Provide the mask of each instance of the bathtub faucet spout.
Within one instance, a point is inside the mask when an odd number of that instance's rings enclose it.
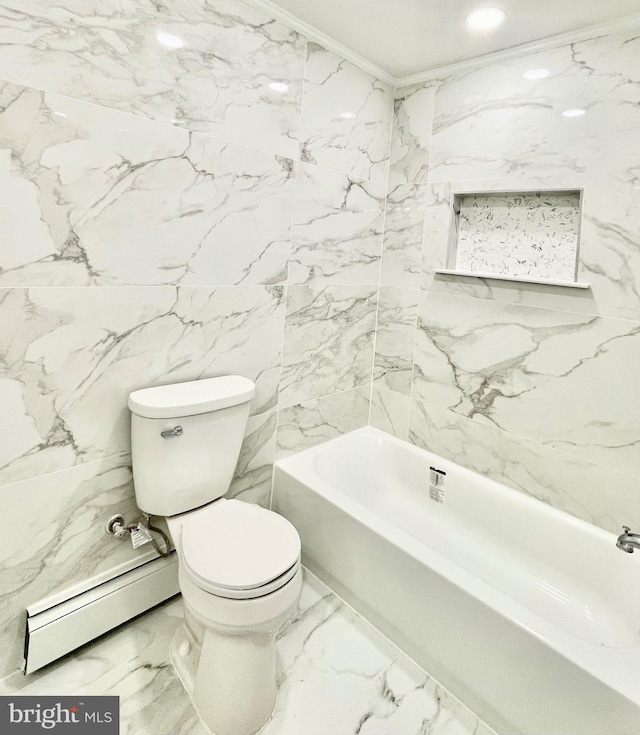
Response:
[[[632,533],[629,527],[623,526],[624,533],[618,537],[616,544],[618,548],[628,553],[633,553],[635,549],[640,549],[640,534]]]

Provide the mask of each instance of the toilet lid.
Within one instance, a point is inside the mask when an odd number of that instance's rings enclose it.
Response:
[[[282,516],[256,505],[234,500],[220,500],[201,510],[185,520],[182,530],[181,541],[183,561],[193,581],[205,590],[210,586],[239,590],[253,589],[267,584],[287,571],[299,560],[301,547],[299,536],[294,526]]]

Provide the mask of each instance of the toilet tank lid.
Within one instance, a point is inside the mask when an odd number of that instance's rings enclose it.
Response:
[[[133,414],[147,418],[170,418],[194,415],[222,409],[250,401],[255,394],[255,385],[253,381],[242,376],[232,375],[141,389],[130,393],[128,405]]]

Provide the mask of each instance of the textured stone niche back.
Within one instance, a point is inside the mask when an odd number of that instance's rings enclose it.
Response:
[[[454,197],[450,251],[451,266],[460,271],[496,275],[570,282],[575,280],[579,238],[580,210],[580,191],[562,191],[495,192],[459,194]]]

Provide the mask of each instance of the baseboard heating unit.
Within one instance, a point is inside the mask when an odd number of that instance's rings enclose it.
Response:
[[[172,552],[168,557],[156,558],[77,594],[48,606],[40,601],[27,608],[27,620],[25,638],[24,673],[28,675],[179,593],[176,552]]]

